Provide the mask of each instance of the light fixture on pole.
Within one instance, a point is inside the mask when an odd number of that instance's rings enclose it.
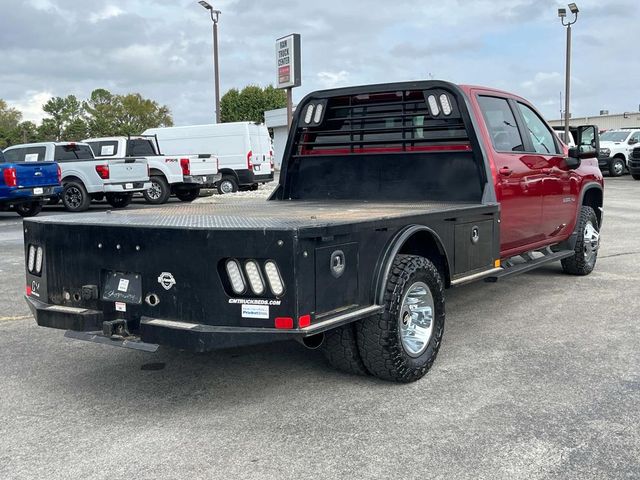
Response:
[[[216,114],[215,123],[220,123],[220,87],[219,74],[218,51],[218,22],[221,11],[214,9],[211,4],[204,0],[200,0],[198,3],[204,8],[209,11],[213,25],[213,51],[214,71],[215,93],[215,110]]]
[[[568,142],[569,136],[570,106],[570,97],[571,53],[571,26],[576,23],[579,11],[576,3],[569,3],[568,7],[570,11],[574,16],[572,21],[567,19],[567,10],[564,8],[558,8],[558,17],[561,19],[562,25],[567,27],[566,54],[565,83],[565,107],[564,116],[565,142]]]

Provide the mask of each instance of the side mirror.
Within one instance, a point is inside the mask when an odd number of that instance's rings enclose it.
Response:
[[[590,145],[579,145],[581,146],[573,147],[569,148],[569,157],[581,160],[583,159],[598,158],[598,151]]]
[[[632,139],[629,139],[628,143],[629,145],[633,145],[638,143],[638,140],[634,138],[630,138]]]

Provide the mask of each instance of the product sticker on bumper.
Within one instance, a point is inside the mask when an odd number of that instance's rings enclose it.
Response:
[[[126,312],[126,303],[122,302],[115,302],[115,307],[116,311],[122,312]]]
[[[263,305],[246,305],[242,304],[242,318],[267,319],[269,319],[269,306]]]
[[[118,289],[119,291],[123,292],[127,292],[129,285],[129,280],[124,278],[119,280]]]

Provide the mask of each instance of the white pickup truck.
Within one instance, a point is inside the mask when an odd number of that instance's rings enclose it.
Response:
[[[126,157],[144,158],[149,163],[151,187],[143,193],[147,202],[153,204],[165,204],[173,193],[181,201],[189,202],[195,200],[199,195],[201,188],[213,188],[214,184],[220,180],[221,176],[218,172],[217,158],[209,154],[197,155],[177,155],[167,156],[161,155],[156,136],[126,136],[95,138],[84,140],[93,150],[97,158]]]
[[[99,200],[105,198],[113,208],[123,208],[129,205],[134,192],[142,192],[151,187],[147,162],[143,159],[126,159],[122,158],[96,159],[90,146],[86,143],[64,142],[44,142],[16,145],[6,149],[5,154],[18,157],[22,162],[57,162],[61,170],[61,181],[63,188],[61,200],[68,211],[77,212],[87,210],[92,200]],[[49,203],[57,203],[60,199],[55,198]]]

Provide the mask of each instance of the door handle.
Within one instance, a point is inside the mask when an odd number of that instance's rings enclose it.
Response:
[[[505,166],[499,169],[499,173],[504,176],[508,176],[512,174],[514,172],[508,167]]]

